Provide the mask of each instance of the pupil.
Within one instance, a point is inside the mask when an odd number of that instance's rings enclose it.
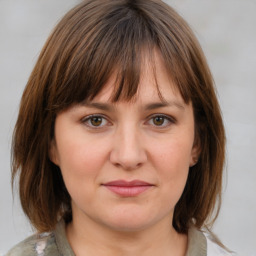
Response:
[[[91,122],[93,126],[97,126],[101,125],[102,121],[102,118],[100,117],[93,117],[91,121]]]
[[[155,117],[153,120],[154,124],[160,126],[158,125],[162,125],[164,122],[164,118],[162,117]]]

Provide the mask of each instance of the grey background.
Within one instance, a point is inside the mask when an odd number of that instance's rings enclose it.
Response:
[[[218,219],[214,226],[214,230],[225,244],[230,248],[246,256],[256,256],[256,171],[255,167],[256,151],[256,32],[256,0],[165,0],[170,4],[189,22],[199,39],[207,57],[217,86],[227,133],[227,167],[226,167],[222,208]],[[11,137],[21,95],[29,75],[41,49],[52,28],[64,13],[79,0],[0,0],[0,149],[0,168],[1,172],[0,189],[0,256],[12,246],[33,232],[21,210],[16,192],[13,200],[10,183],[10,151]]]

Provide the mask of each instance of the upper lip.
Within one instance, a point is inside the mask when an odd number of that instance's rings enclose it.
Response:
[[[143,181],[139,180],[126,181],[124,180],[113,180],[115,181],[111,181],[103,184],[103,185],[108,186],[115,186],[126,187],[143,186],[152,186],[153,184]]]

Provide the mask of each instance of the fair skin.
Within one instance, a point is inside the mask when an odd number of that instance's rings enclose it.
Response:
[[[144,66],[137,96],[130,102],[120,101],[114,104],[110,101],[113,85],[115,81],[114,77],[110,79],[102,91],[90,102],[73,106],[57,115],[55,126],[55,137],[52,143],[50,153],[51,160],[60,167],[64,181],[72,199],[72,207],[73,219],[66,229],[68,239],[76,255],[83,255],[112,256],[119,255],[130,256],[139,255],[180,256],[185,255],[187,247],[187,236],[178,234],[172,226],[174,208],[182,193],[186,182],[190,166],[194,164],[198,154],[198,149],[194,144],[194,121],[192,104],[185,104],[180,94],[175,89],[167,73],[162,60],[157,53],[155,57],[157,80],[160,91],[164,98],[165,104],[158,95],[152,70],[148,64]]]

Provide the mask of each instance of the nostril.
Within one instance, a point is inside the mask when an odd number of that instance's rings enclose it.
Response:
[[[147,158],[145,157],[143,152],[137,154],[131,155],[123,155],[119,153],[121,152],[111,152],[110,158],[110,162],[115,166],[119,168],[122,168],[126,170],[132,170],[140,168],[146,161]]]
[[[143,165],[147,160],[146,150],[143,145],[143,142],[139,133],[136,127],[129,125],[125,126],[120,126],[118,130],[115,135],[116,135],[113,141],[113,147],[110,152],[110,162],[116,166],[116,167],[120,167],[126,170],[130,170],[137,169]]]

